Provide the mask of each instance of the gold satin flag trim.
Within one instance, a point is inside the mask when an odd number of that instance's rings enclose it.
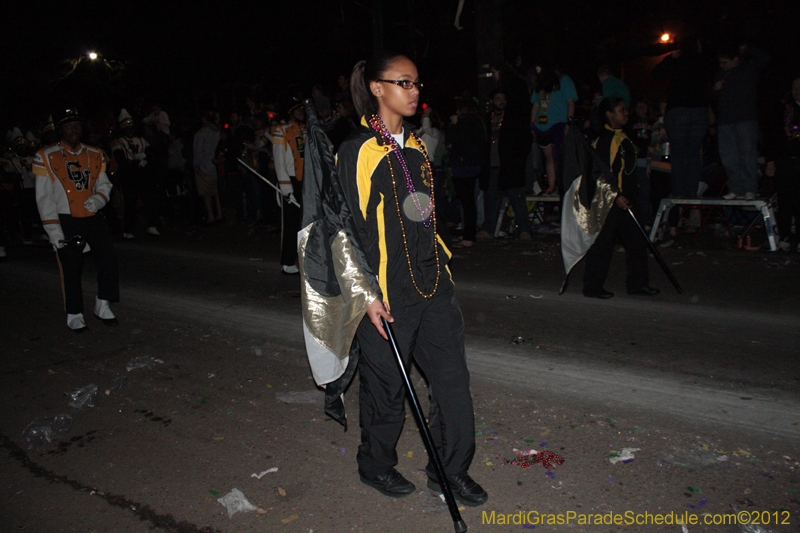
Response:
[[[598,234],[601,230],[606,217],[614,202],[618,193],[613,191],[611,185],[598,179],[594,196],[592,200],[591,209],[586,209],[580,202],[579,190],[577,188],[572,199],[573,203],[573,208],[578,224],[585,233],[589,235]]]
[[[331,245],[334,269],[341,292],[339,296],[329,297],[321,295],[313,289],[303,273],[302,279],[301,294],[304,304],[302,312],[308,330],[318,343],[341,359],[349,355],[349,350],[358,327],[367,309],[377,297],[362,272],[354,251],[343,228],[335,236]],[[299,246],[299,267],[302,273],[304,269],[303,261],[311,225],[302,237]]]

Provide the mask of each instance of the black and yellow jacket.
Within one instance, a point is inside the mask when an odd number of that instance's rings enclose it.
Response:
[[[636,180],[635,171],[637,161],[637,150],[634,144],[621,129],[616,130],[606,125],[595,142],[594,147],[602,162],[609,166],[615,180],[615,184],[620,193],[631,201],[635,198],[638,187]]]
[[[402,165],[387,143],[362,119],[361,126],[342,144],[337,155],[337,171],[346,201],[350,208],[369,267],[376,274],[384,302],[390,307],[405,307],[425,300],[414,287],[409,270],[409,259],[417,284],[421,291],[428,293],[433,290],[437,270],[433,226],[428,227],[411,217],[420,218],[416,206],[410,197]],[[411,135],[412,125],[404,122],[404,145],[403,152],[416,191],[430,196],[431,178],[422,148]],[[447,264],[452,254],[437,235],[435,241],[439,249],[440,279],[437,295],[452,291],[453,285]],[[402,217],[409,255],[407,259],[398,212],[399,201],[399,212]],[[397,201],[393,189],[389,158],[395,176]]]

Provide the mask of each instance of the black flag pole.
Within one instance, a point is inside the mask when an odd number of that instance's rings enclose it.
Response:
[[[421,432],[426,450],[433,463],[439,483],[453,521],[456,533],[466,533],[468,529],[460,514],[438,453],[435,448],[431,435],[420,405],[418,398],[403,361],[397,342],[390,324],[381,316],[381,321],[393,351],[411,403],[413,412]]]
[[[567,273],[560,289],[558,294],[559,296],[563,294],[566,290],[569,284],[569,273]]]
[[[678,282],[668,267],[653,243],[649,238],[646,232],[630,208],[627,209],[627,210],[647,243],[650,250],[657,261],[679,294],[684,293]]]

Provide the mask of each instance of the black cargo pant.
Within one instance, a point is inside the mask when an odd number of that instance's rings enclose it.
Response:
[[[109,228],[104,216],[100,214],[88,217],[75,217],[60,214],[59,219],[66,241],[79,234],[91,248],[96,262],[98,281],[97,297],[112,302],[119,302],[119,282],[117,257],[115,253]],[[83,296],[81,282],[84,253],[76,247],[68,245],[58,250],[57,257],[61,273],[66,312],[70,314],[78,314],[83,312]]]
[[[392,326],[401,352],[408,369],[412,356],[429,382],[430,408],[428,417],[433,441],[440,455],[446,474],[451,475],[465,472],[469,469],[475,450],[474,417],[464,345],[464,324],[460,308],[453,291],[447,291],[429,300],[407,307],[390,310],[394,320]],[[383,474],[398,464],[396,447],[405,419],[405,388],[390,344],[380,336],[373,324],[365,316],[356,332],[362,353],[359,361],[360,383],[359,401],[360,405],[361,442],[357,456],[360,475],[370,479]],[[431,478],[436,479],[433,463],[429,461],[427,469]]]
[[[584,274],[584,291],[595,292],[602,289],[609,270],[616,238],[620,238],[626,250],[626,264],[627,270],[626,287],[629,292],[649,286],[649,279],[647,257],[648,252],[646,243],[643,236],[628,212],[614,205],[609,212],[602,229],[586,255],[586,262]]]

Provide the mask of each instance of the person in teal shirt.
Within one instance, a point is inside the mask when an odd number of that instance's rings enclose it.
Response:
[[[559,73],[552,65],[543,64],[537,68],[538,73],[537,82],[532,95],[531,129],[536,137],[536,140],[544,155],[548,187],[544,194],[549,195],[557,194],[556,189],[556,175],[555,162],[574,115],[577,94],[574,83],[567,75]]]
[[[621,98],[625,101],[627,108],[631,109],[631,98],[629,89],[625,83],[620,79],[614,76],[609,66],[605,65],[598,68],[598,77],[602,85],[602,99],[613,96]]]

